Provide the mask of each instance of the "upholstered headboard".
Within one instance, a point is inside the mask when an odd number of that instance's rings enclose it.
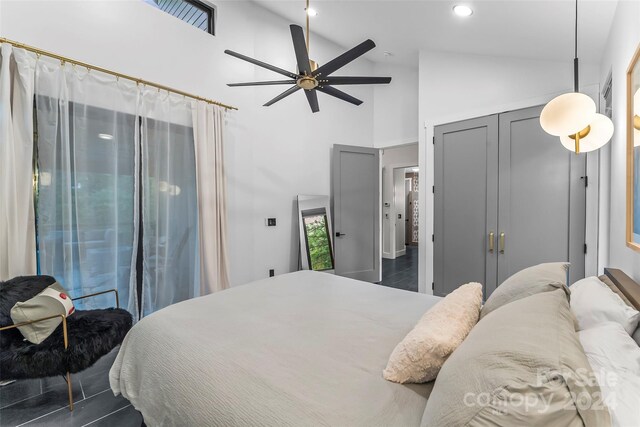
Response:
[[[637,283],[622,271],[622,270],[610,268],[605,268],[605,274],[636,309],[640,310],[640,284]]]

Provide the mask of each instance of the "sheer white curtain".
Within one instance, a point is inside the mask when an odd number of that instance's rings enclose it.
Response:
[[[37,63],[35,83],[38,138],[39,189],[38,202],[38,242],[41,273],[53,276],[75,295],[117,288],[120,294],[121,305],[136,316],[137,308],[135,271],[137,238],[136,170],[138,123],[135,113],[139,91],[134,83],[42,57]],[[113,295],[79,301],[81,308],[104,307],[107,302],[113,304]]]
[[[198,222],[194,144],[194,137],[191,119],[191,103],[180,96],[154,90],[143,90],[140,109],[142,142],[141,175],[143,198],[142,218],[143,234],[143,269],[142,310],[143,316],[174,303],[201,295],[198,279]]]
[[[220,107],[200,101],[193,101],[193,123],[195,142],[199,225],[200,271],[200,286],[202,295],[229,288],[227,244],[226,183],[225,178],[223,145],[225,118],[225,110]]]
[[[36,274],[36,245],[34,219],[33,176],[32,162],[33,154],[33,98],[34,88],[33,81],[35,61],[35,55],[3,43],[0,47],[0,280],[6,280],[15,276]]]
[[[217,106],[137,85],[130,81],[43,57],[3,44],[0,53],[0,280],[23,274],[36,274],[37,260],[40,273],[53,276],[75,296],[115,288],[120,292],[121,305],[137,317],[140,296],[143,316],[173,303],[229,287],[226,228],[226,198],[223,147],[225,111]],[[36,196],[37,218],[34,212],[33,173],[34,125],[37,129],[38,192]],[[79,301],[79,308],[99,307],[113,302],[111,294],[98,298]],[[142,279],[136,278],[136,271],[142,271]]]

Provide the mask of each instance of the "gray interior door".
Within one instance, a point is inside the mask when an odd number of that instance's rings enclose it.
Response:
[[[584,277],[584,252],[586,201],[585,176],[586,160],[584,156],[576,155],[564,148],[557,138],[544,132],[539,123],[539,117],[542,107],[534,107],[501,114],[499,118],[499,150],[498,279],[498,284],[521,269],[543,262],[571,261],[570,283]],[[489,294],[494,289],[487,289]]]
[[[378,149],[340,145],[333,145],[333,163],[332,167],[334,220],[335,273],[339,275],[365,281],[380,282],[380,166]]]
[[[496,282],[497,265],[495,248],[490,248],[489,233],[497,233],[497,208],[498,184],[497,180],[498,154],[498,115],[482,117],[435,127],[435,171],[434,254],[434,294],[443,296],[465,283],[473,281],[484,284]]]

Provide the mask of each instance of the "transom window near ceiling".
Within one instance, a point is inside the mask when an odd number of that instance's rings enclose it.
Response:
[[[146,2],[195,27],[214,35],[215,12],[215,8],[211,5],[199,0],[145,0]]]

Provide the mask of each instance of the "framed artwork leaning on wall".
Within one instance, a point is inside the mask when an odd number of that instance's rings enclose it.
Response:
[[[627,227],[626,234],[627,246],[639,252],[640,252],[640,44],[634,54],[627,72],[627,185]]]

